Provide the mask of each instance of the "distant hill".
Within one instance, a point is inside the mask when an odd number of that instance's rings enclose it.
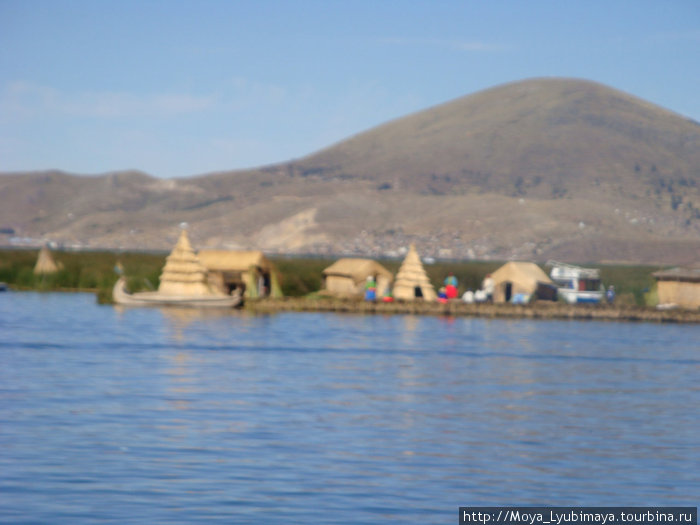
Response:
[[[344,177],[370,179],[381,185],[413,190],[425,194],[492,192],[512,196],[528,196],[549,199],[570,195],[599,194],[602,186],[642,197],[649,188],[665,190],[668,185],[688,186],[700,180],[700,125],[668,111],[602,85],[579,80],[539,79],[500,86],[438,106],[375,128],[309,157],[295,166],[304,173],[340,178]]]
[[[627,94],[596,83],[571,79],[533,79],[495,87],[386,123],[302,159],[254,170],[230,171],[177,180],[159,180],[134,171],[83,178],[59,172],[0,175],[0,232],[14,230],[16,236],[48,239],[70,244],[132,248],[167,248],[174,242],[179,222],[190,222],[192,241],[198,246],[260,247],[268,251],[399,255],[408,242],[416,242],[423,255],[459,258],[513,258],[535,260],[554,258],[583,262],[615,261],[683,264],[700,259],[700,124]]]

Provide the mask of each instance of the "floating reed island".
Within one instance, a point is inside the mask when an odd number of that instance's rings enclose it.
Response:
[[[264,314],[284,311],[368,314],[402,314],[514,319],[611,320],[680,323],[700,323],[700,265],[653,272],[647,267],[606,267],[609,282],[614,282],[621,294],[605,296],[598,269],[586,269],[553,261],[552,276],[562,278],[561,271],[555,275],[554,269],[561,267],[570,273],[564,276],[569,286],[559,288],[535,263],[510,261],[498,268],[497,263],[437,264],[424,267],[414,245],[410,247],[394,278],[395,261],[385,261],[388,268],[371,259],[343,258],[330,265],[327,260],[277,258],[274,263],[258,251],[202,250],[195,254],[183,229],[173,251],[163,262],[163,255],[93,252],[76,253],[58,252],[55,262],[46,247],[40,252],[0,251],[0,279],[16,289],[97,291],[100,304],[119,303],[121,288],[113,285],[119,273],[122,286],[127,282],[134,293],[125,297],[132,299],[166,296],[165,305],[196,306],[211,297],[239,296],[247,311]],[[189,301],[178,301],[185,285],[190,289],[195,284],[197,293],[187,293]],[[458,299],[457,275],[465,291],[462,300]],[[434,284],[442,281],[445,285],[436,294]],[[581,303],[590,296],[594,296],[596,304]]]
[[[454,300],[444,303],[429,301],[412,301],[376,302],[347,298],[298,298],[286,297],[274,299],[270,298],[249,300],[244,304],[244,309],[253,313],[266,314],[285,312],[327,312],[357,314],[376,314],[389,315],[400,314],[510,319],[575,320],[621,321],[670,323],[700,323],[700,311],[696,310],[675,309],[661,310],[648,307],[603,305],[572,305],[564,303],[540,302],[524,305],[517,305],[506,303],[465,303],[459,300]]]

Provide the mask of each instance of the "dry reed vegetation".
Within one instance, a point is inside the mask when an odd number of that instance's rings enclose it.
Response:
[[[38,255],[38,250],[0,250],[0,281],[5,282],[15,289],[44,291],[65,290],[95,291],[100,302],[111,302],[111,290],[117,278],[115,266],[120,263],[127,278],[130,289],[134,291],[158,288],[160,273],[165,261],[165,254],[98,252],[52,252],[55,262],[62,264],[62,269],[51,275],[36,275],[33,271]],[[321,258],[283,257],[269,257],[280,273],[282,293],[288,297],[302,297],[317,293],[322,287],[322,270],[333,263],[335,259]],[[651,274],[660,267],[652,266],[599,265],[604,283],[614,285],[617,291],[619,305],[644,305],[647,293],[653,292],[655,282]],[[445,277],[451,272],[458,278],[460,292],[479,289],[485,275],[497,269],[502,263],[493,261],[439,262],[423,266],[436,289],[440,287]],[[381,264],[394,274],[398,271],[401,260],[380,260]]]

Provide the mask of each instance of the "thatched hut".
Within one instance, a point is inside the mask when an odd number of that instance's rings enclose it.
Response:
[[[48,247],[44,245],[39,252],[36,264],[34,268],[34,274],[41,275],[53,274],[61,269],[60,263],[57,264],[54,260]]]
[[[243,292],[245,297],[252,298],[271,296],[278,297],[282,295],[279,285],[279,277],[274,266],[264,255],[261,251],[209,250],[201,250],[198,255],[207,272],[207,277],[209,285],[224,293],[228,293],[237,289]]]
[[[368,276],[375,280],[378,293],[383,294],[388,290],[393,280],[393,274],[374,260],[358,258],[342,258],[323,270],[323,287],[324,291],[337,296],[354,297],[362,297]]]
[[[496,303],[511,302],[516,295],[522,294],[529,300],[533,295],[537,298],[544,299],[554,299],[556,295],[556,286],[541,268],[532,262],[515,262],[511,261],[503,265],[491,275],[494,284],[493,301]]]
[[[696,308],[700,307],[700,265],[686,268],[680,267],[653,273],[653,275],[657,280],[657,285],[659,304],[666,305],[675,305],[685,308]]]
[[[397,274],[393,290],[393,295],[395,299],[404,300],[409,300],[422,299],[428,301],[435,301],[437,297],[435,290],[429,279],[414,245],[412,244]]]
[[[207,282],[207,270],[201,263],[191,246],[186,230],[183,229],[177,242],[171,253],[166,258],[166,263],[162,271],[158,292],[163,295],[178,296],[195,296],[218,295],[217,291],[211,288]]]

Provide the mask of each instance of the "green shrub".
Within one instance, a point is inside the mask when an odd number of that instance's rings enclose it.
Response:
[[[329,259],[307,258],[279,257],[271,259],[280,275],[280,280],[279,284],[284,296],[304,296],[321,289],[323,283],[322,276],[322,270],[331,265],[334,261]]]
[[[22,267],[24,268],[19,268],[16,274],[16,279],[13,281],[7,281],[11,284],[15,284],[20,287],[25,288],[34,288],[35,284],[35,275],[33,271],[33,267]]]
[[[94,268],[82,267],[80,270],[77,287],[81,289],[93,289],[97,288],[99,283],[101,280],[101,276],[98,271],[98,270]]]

